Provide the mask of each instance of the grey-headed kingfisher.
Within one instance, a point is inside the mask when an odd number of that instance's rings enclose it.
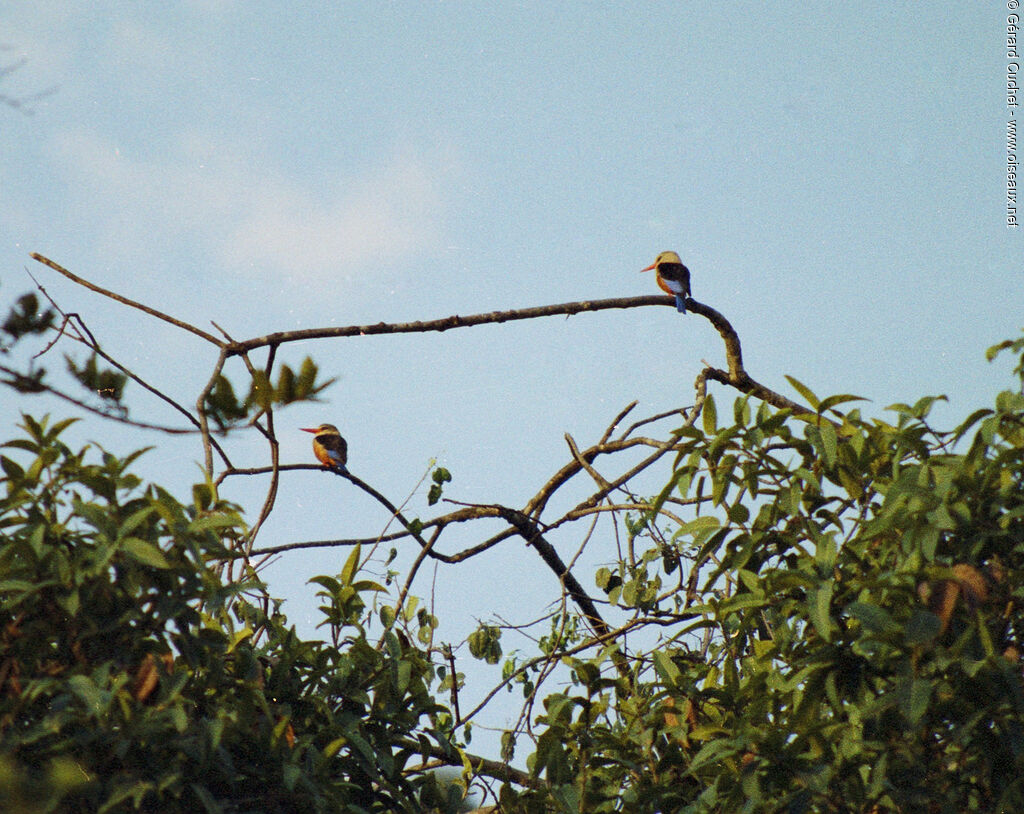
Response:
[[[688,269],[682,262],[678,254],[673,251],[664,251],[659,254],[654,263],[641,270],[644,272],[652,270],[656,270],[657,283],[662,290],[675,297],[675,301],[678,312],[685,314],[686,310],[685,299],[690,296],[690,273]]]
[[[346,471],[347,455],[347,443],[336,426],[324,423],[315,428],[300,428],[306,432],[313,433],[313,451],[317,459],[328,468],[337,470]]]

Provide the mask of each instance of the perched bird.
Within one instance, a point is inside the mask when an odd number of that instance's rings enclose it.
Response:
[[[300,428],[306,432],[313,433],[314,437],[312,445],[316,458],[327,467],[335,470],[346,471],[347,453],[347,443],[335,425],[329,424],[322,424],[315,428]]]
[[[673,251],[666,251],[659,254],[653,264],[642,270],[644,272],[656,269],[657,282],[660,288],[667,293],[674,296],[678,313],[686,313],[685,298],[690,296],[690,273],[688,269],[682,262],[678,254]]]

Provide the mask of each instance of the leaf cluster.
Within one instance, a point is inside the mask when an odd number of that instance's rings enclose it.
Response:
[[[325,388],[311,359],[272,375],[280,343],[316,337],[432,330],[503,320],[512,312],[418,323],[293,332],[227,343],[137,303],[140,308],[218,346],[221,355],[193,414],[163,395],[201,430],[208,478],[186,504],[130,473],[135,457],[67,448],[59,438],[68,424],[25,419],[25,437],[8,441],[0,528],[0,809],[16,811],[455,811],[475,773],[501,779],[500,806],[506,812],[944,812],[1024,810],[1024,395],[1010,389],[947,432],[931,425],[935,397],[889,407],[887,418],[865,417],[848,394],[821,398],[800,381],[788,380],[809,409],[755,382],[743,368],[738,337],[722,314],[696,302],[691,310],[708,318],[725,341],[728,371],[705,368],[698,377],[694,407],[636,422],[613,438],[613,429],[584,451],[567,435],[572,458],[522,510],[496,504],[465,506],[443,518],[410,521],[378,491],[351,474],[345,477],[382,503],[421,549],[396,603],[388,606],[383,585],[360,576],[361,542],[357,539],[340,574],[314,578],[327,641],[301,641],[240,552],[255,550],[239,509],[218,498],[212,451],[237,475],[206,422],[227,431],[244,420],[267,436],[273,467],[257,530],[273,508],[279,476],[273,409],[315,397]],[[406,592],[424,559],[461,563],[516,535],[556,574],[563,602],[547,615],[551,634],[535,637],[536,658],[513,651],[502,667],[502,682],[465,718],[458,708],[464,682],[450,645],[431,651],[438,622]],[[519,684],[526,701],[520,722],[502,736],[502,759],[511,762],[522,732],[533,741],[526,773],[460,752],[453,739],[500,688]],[[547,536],[603,512],[613,518],[618,555],[595,573],[600,611]],[[123,382],[82,322],[74,338],[96,354],[70,371],[83,385],[119,396]],[[473,548],[448,556],[436,544],[445,525],[496,516],[509,526]],[[554,490],[584,471],[599,489],[558,520],[540,518]],[[503,656],[502,626],[483,623],[466,641],[471,657],[496,665]],[[51,329],[52,318],[26,300],[14,310],[7,341]],[[633,494],[631,478],[676,454],[665,487],[648,501]],[[647,447],[648,457],[612,482],[596,466],[630,447]],[[49,389],[40,371],[4,369],[7,385],[24,392]],[[464,765],[461,783],[445,786],[424,769],[430,760]],[[633,435],[672,413],[684,421],[666,440]],[[249,392],[240,398],[223,369],[236,356],[246,364]],[[727,416],[707,390],[712,381],[742,392]],[[988,351],[1021,356],[1015,372],[1024,383],[1024,340],[1009,340]],[[452,474],[436,467],[426,502],[439,503]],[[514,312],[515,319],[565,311],[568,305]],[[223,562],[238,564],[239,579],[223,582]],[[263,370],[248,354],[268,348]],[[593,522],[577,550],[599,536]],[[449,692],[454,714],[436,700]],[[371,643],[370,621],[384,631]]]
[[[122,458],[90,448],[73,451],[60,440],[70,421],[51,423],[24,417],[24,436],[6,442],[4,491],[0,507],[0,810],[86,812],[134,810],[236,812],[453,810],[458,803],[428,775],[410,770],[429,749],[448,742],[442,729],[445,711],[432,698],[433,667],[391,616],[377,646],[367,639],[365,594],[384,590],[358,576],[358,550],[338,577],[317,579],[332,643],[301,640],[250,570],[244,581],[224,585],[212,565],[230,556],[245,528],[238,508],[219,499],[211,483],[195,486],[192,503],[182,504],[160,487],[146,485],[129,469],[141,452]]]
[[[1024,811],[1024,424],[1024,395],[1008,390],[949,432],[936,431],[928,421],[935,398],[893,406],[891,422],[838,409],[853,397],[820,398],[795,382],[816,413],[799,417],[737,399],[729,423],[721,427],[711,398],[705,406],[702,429],[683,429],[672,478],[647,513],[630,522],[636,543],[651,542],[634,560],[600,570],[596,582],[613,605],[644,614],[667,630],[653,647],[633,655],[631,677],[610,673],[612,648],[587,662],[565,657],[572,671],[571,689],[545,697],[530,768],[546,789],[502,789],[503,811],[826,811]],[[711,496],[693,519],[667,529],[657,513],[669,500]]]
[[[223,374],[218,375],[205,401],[204,407],[208,416],[222,429],[257,412],[264,412],[276,405],[283,406],[297,401],[312,400],[336,380],[317,381],[318,369],[312,359],[306,356],[297,372],[286,364],[280,364],[276,385],[263,370],[254,369],[251,373],[247,395],[243,399],[238,397],[229,378]]]

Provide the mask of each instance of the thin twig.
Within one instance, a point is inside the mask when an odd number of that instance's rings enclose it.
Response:
[[[166,403],[182,415],[199,430],[199,422],[191,413],[173,399],[150,384],[104,351],[80,314],[73,312],[65,312],[47,290],[26,267],[26,272],[42,295],[63,318],[61,326],[57,332],[57,336],[42,350],[32,358],[41,356],[51,349],[64,334],[65,327],[69,325],[81,334],[71,337],[80,342],[144,389]],[[107,418],[141,428],[152,429],[174,434],[184,434],[193,431],[133,421],[124,416],[105,414]],[[226,462],[226,457],[217,442],[213,439],[213,446]]]
[[[250,530],[246,543],[246,550],[251,551],[259,531],[271,512],[276,501],[280,478],[280,463],[279,446],[274,429],[274,416],[272,403],[265,409],[266,423],[265,429],[255,424],[267,440],[269,446],[271,458],[271,481],[259,516],[256,522]],[[266,380],[270,381],[277,348],[270,348],[264,370]],[[241,355],[251,377],[255,377],[255,370],[247,353]]]
[[[607,442],[618,426],[633,409],[637,406],[638,402],[635,400],[628,404],[619,412],[608,426],[599,440],[599,444]]]
[[[168,434],[180,435],[196,433],[195,429],[171,427],[133,420],[124,416],[112,414],[100,408],[91,405],[81,400],[42,382],[37,381],[7,366],[0,365],[0,372],[10,375],[11,379],[0,383],[5,384],[25,393],[40,392],[46,392],[97,416],[141,429],[158,431]]]
[[[90,290],[108,297],[123,304],[141,311],[191,333],[204,339],[218,347],[224,347],[225,343],[208,333],[191,324],[170,316],[162,312],[97,285],[71,272],[59,264],[40,254],[34,252],[29,255],[38,262],[54,270],[76,283]]]
[[[212,446],[212,436],[209,425],[209,416],[207,411],[206,402],[220,375],[227,358],[226,349],[222,346],[216,363],[207,383],[197,399],[196,404],[196,412],[199,417],[200,428],[204,453],[204,469],[211,477],[213,473]],[[230,461],[225,457],[225,464],[230,467]]]

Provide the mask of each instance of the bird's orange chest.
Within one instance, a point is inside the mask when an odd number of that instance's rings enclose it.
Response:
[[[322,464],[330,466],[333,462],[327,449],[319,439],[314,439],[313,449],[315,456]]]
[[[656,274],[656,281],[660,288],[665,292],[670,295],[674,295],[676,293],[666,282],[659,270]]]

